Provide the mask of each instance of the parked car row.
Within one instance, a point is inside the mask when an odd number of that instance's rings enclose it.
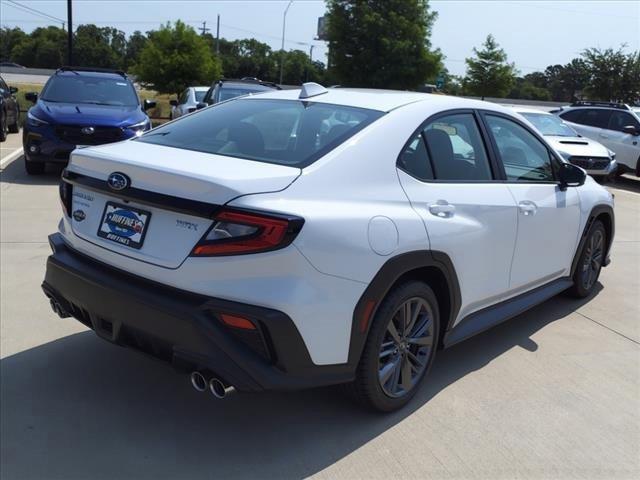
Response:
[[[241,79],[221,79],[215,82],[209,87],[203,86],[189,87],[182,92],[177,100],[170,100],[172,107],[170,118],[174,119],[187,113],[192,113],[198,109],[237,97],[281,89],[277,84],[270,82],[265,82],[253,77],[245,77]]]
[[[5,142],[8,133],[19,133],[19,128],[20,108],[17,100],[15,94],[18,90],[17,88],[8,86],[2,77],[0,77],[0,142]]]

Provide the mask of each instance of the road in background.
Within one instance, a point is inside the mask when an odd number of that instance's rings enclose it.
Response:
[[[441,353],[428,380],[407,409],[390,415],[370,414],[349,403],[336,387],[291,393],[239,394],[218,402],[211,394],[195,392],[184,375],[177,375],[170,367],[101,340],[74,319],[57,319],[40,289],[49,250],[47,235],[55,230],[61,213],[57,191],[59,168],[43,176],[27,177],[19,158],[10,163],[1,174],[1,263],[0,459],[3,479],[79,478],[299,478],[304,477],[356,479],[423,478],[640,478],[640,181],[625,180],[611,189],[616,195],[616,234],[611,265],[602,271],[601,282],[592,298],[579,301],[559,296],[506,323]]]

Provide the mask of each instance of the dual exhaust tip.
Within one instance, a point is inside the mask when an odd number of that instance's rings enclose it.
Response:
[[[219,378],[213,377],[208,378],[202,373],[198,371],[195,371],[190,374],[191,383],[194,389],[200,392],[205,392],[208,388],[215,398],[221,399],[225,398],[227,395],[234,392],[235,388],[229,385],[225,385]]]

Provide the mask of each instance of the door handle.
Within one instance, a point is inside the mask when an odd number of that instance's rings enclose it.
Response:
[[[449,203],[445,200],[438,200],[437,202],[432,204],[428,205],[429,212],[432,214],[441,218],[448,218],[453,216],[455,212],[455,206]]]
[[[518,203],[518,207],[521,212],[526,216],[530,216],[534,215],[537,211],[537,206],[534,202],[527,200],[525,200]]]

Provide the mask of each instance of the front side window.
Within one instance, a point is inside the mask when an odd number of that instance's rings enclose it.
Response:
[[[441,117],[429,123],[423,131],[428,153],[431,160],[435,178],[439,180],[456,181],[486,181],[492,179],[492,174],[482,138],[474,117],[470,112],[461,114],[453,114]]]
[[[515,122],[504,118],[492,115],[486,115],[486,121],[496,143],[499,155],[505,170],[507,179],[511,181],[534,182],[545,182],[554,181],[553,167],[551,154],[545,145],[529,131]]]
[[[626,126],[633,126],[637,128],[635,129],[640,129],[640,123],[630,114],[626,112],[618,111],[612,113],[609,123],[608,129],[622,132]]]
[[[115,106],[135,106],[139,105],[137,95],[131,83],[124,78],[102,77],[96,77],[81,75],[70,76],[65,75],[51,77],[45,86],[40,97],[44,101],[59,103],[92,104]]]
[[[186,116],[148,132],[135,140],[143,142],[196,151],[290,166],[303,167],[312,163],[383,115],[380,111],[336,105],[292,100],[241,99],[223,103],[201,111],[197,115]]]

